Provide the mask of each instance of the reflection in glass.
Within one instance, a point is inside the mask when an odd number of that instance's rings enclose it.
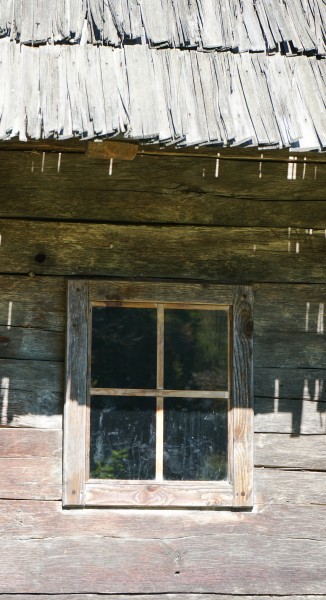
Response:
[[[144,308],[98,307],[93,307],[92,316],[92,347],[91,370],[91,387],[127,388],[156,388],[156,309]]]
[[[90,478],[104,479],[146,480],[155,478],[155,424],[156,402],[155,398],[93,396],[91,400],[90,421]]]
[[[164,355],[165,373],[164,388],[169,389],[218,390],[228,388],[228,317],[227,312],[221,310],[165,309],[165,333],[164,342],[165,350]]]
[[[214,399],[174,398],[165,398],[164,403],[164,479],[171,480],[209,481],[226,479],[227,473],[227,401]]]

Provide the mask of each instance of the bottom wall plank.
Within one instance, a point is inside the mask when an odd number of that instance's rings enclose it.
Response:
[[[191,594],[148,594],[124,595],[81,594],[58,594],[53,595],[45,594],[37,595],[37,600],[326,600],[326,596],[316,595],[300,595],[282,596],[260,595],[250,596],[246,595],[204,594]],[[0,600],[32,600],[31,595],[27,594],[0,594]]]
[[[0,539],[0,572],[6,575],[0,579],[0,593],[59,594],[97,593],[104,594],[130,594],[197,593],[290,595],[323,594],[326,588],[326,542],[300,538],[299,525],[296,537],[287,539],[272,538],[256,535],[222,535],[217,539],[187,536],[181,539],[151,540],[114,539],[101,536],[89,539],[83,537],[46,539]]]

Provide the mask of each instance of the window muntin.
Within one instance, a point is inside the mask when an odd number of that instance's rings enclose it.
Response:
[[[64,440],[63,505],[68,507],[99,506],[113,506],[248,507],[253,505],[253,465],[252,356],[252,289],[247,286],[226,286],[222,285],[151,282],[96,281],[74,280],[68,283],[67,355],[66,366],[66,396],[64,414]],[[156,336],[162,329],[162,319],[158,311],[159,304],[170,310],[195,309],[223,309],[229,316],[228,388],[208,390],[202,389],[180,389],[163,389],[163,371],[157,380],[155,388],[108,388],[100,388],[96,377],[91,380],[91,355],[92,307],[113,306],[124,308],[139,308],[139,303],[146,309],[155,309],[157,313]],[[91,404],[106,398],[112,402],[120,397],[132,401],[138,397],[152,400],[155,413],[155,461],[156,479],[139,479],[131,480],[89,477],[90,453],[90,442]],[[176,445],[173,439],[174,433],[169,430],[169,413],[175,401],[181,403],[183,398],[186,406],[198,408],[196,401],[218,400],[219,406],[228,402],[227,421],[227,479],[207,480],[202,479],[180,480],[174,462],[159,465],[160,455],[156,451],[159,437],[161,448],[164,444]],[[196,466],[186,445],[176,450],[182,454],[191,477],[201,477],[208,467]],[[164,362],[164,345],[157,343],[156,357],[157,365]],[[153,463],[153,440],[146,439],[152,448],[145,458],[151,457]],[[192,420],[192,409],[184,412],[182,418]],[[219,416],[213,402],[211,410],[216,415],[211,418],[219,420]],[[211,377],[201,377],[200,381],[210,381]],[[220,473],[223,478],[225,469],[222,464]],[[161,468],[162,481],[156,476]],[[115,454],[115,464],[122,457]],[[175,414],[173,424],[179,417]],[[161,408],[165,402],[165,413]],[[221,440],[224,434],[220,431]]]
[[[213,481],[227,478],[227,441],[229,385],[228,361],[229,351],[229,326],[230,316],[228,308],[214,305],[152,304],[113,302],[109,304],[92,306],[91,350],[90,431],[90,466],[89,475],[91,479]],[[153,397],[156,403],[155,420],[153,424]],[[96,398],[98,394],[108,396],[99,402]],[[184,394],[182,398],[174,397],[178,392]]]

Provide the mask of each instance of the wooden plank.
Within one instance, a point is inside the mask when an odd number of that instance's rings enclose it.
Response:
[[[62,455],[62,431],[56,430],[19,429],[1,428],[0,433],[0,458],[30,458],[34,457],[45,458],[57,458],[61,459]]]
[[[62,496],[62,462],[61,457],[33,457],[29,458],[0,458],[0,470],[2,475],[0,495],[2,499],[27,499],[50,500],[59,500]]]
[[[89,350],[88,341],[88,319],[89,315],[88,294],[88,287],[87,282],[79,281],[70,281],[68,285],[68,307],[66,369],[66,392],[64,410],[64,446],[63,469],[63,505],[79,506],[84,504],[84,484],[86,477],[86,461],[87,451],[86,444],[87,418],[88,354]]]
[[[312,333],[264,332],[255,334],[255,367],[291,369],[295,368],[306,369],[310,368],[315,369],[323,369],[325,366],[325,343],[324,336],[316,333]]]
[[[64,332],[51,331],[40,329],[33,329],[30,327],[12,327],[9,329],[0,325],[0,358],[27,360],[25,359],[52,361],[62,361],[64,357]]]
[[[62,427],[63,395],[63,364],[44,361],[0,359],[0,385],[1,389],[0,400],[1,411],[0,424],[10,427],[33,427],[46,429],[50,428],[57,429]]]
[[[324,505],[326,504],[326,475],[325,471],[321,472],[315,471],[304,471],[300,470],[296,471],[274,468],[257,468],[254,475],[255,487],[255,501],[257,505],[261,505],[263,509],[269,504],[275,509],[279,505]]]
[[[256,325],[255,332],[259,334],[276,331],[294,333],[316,333],[320,335],[326,330],[325,319],[326,314],[325,305],[325,298],[322,302],[314,301],[308,301],[300,303],[272,303],[269,305],[259,305],[255,311],[255,321]]]
[[[318,165],[318,177],[314,180],[314,165],[307,165],[303,180],[303,165],[298,165],[298,179],[287,180],[287,163],[279,164],[275,163],[263,164],[261,177],[259,177],[259,163],[224,161],[220,160],[219,177],[215,177],[216,161],[211,159],[138,156],[133,162],[114,161],[112,175],[109,175],[109,160],[99,161],[85,157],[62,155],[60,173],[57,172],[58,155],[46,154],[44,165],[42,153],[34,154],[14,152],[2,152],[0,158],[0,178],[8,184],[0,188],[2,202],[0,210],[0,216],[17,217],[80,218],[123,221],[132,213],[134,221],[140,213],[147,222],[146,207],[154,210],[160,220],[182,217],[188,222],[194,218],[213,219],[203,213],[206,207],[212,209],[212,199],[264,199],[285,201],[290,211],[290,200],[309,202],[313,209],[312,200],[325,200],[326,165]],[[305,215],[307,221],[303,226],[318,226],[312,222],[316,214],[315,209],[309,218],[308,210]],[[277,202],[272,212],[277,226]],[[153,207],[147,200],[157,198]],[[209,203],[202,197],[210,193]],[[279,219],[285,219],[279,209]],[[218,220],[218,215],[213,206],[214,215]],[[295,225],[288,221],[284,226]],[[294,213],[299,218],[300,209]],[[196,199],[200,203],[196,209]]]
[[[271,434],[261,433],[254,436],[255,444],[255,466],[275,467],[316,470],[325,471],[325,455],[326,435],[313,435],[294,437],[287,434]]]
[[[295,436],[305,434],[326,434],[326,403],[306,400],[270,398],[263,398],[255,397],[255,411],[254,426],[255,432],[266,433],[289,433]]]
[[[325,301],[326,291],[326,285],[309,285],[292,283],[275,286],[274,284],[265,283],[263,284],[254,284],[255,300],[255,306],[262,311],[264,306],[268,307],[270,304],[289,303],[292,305],[301,304],[305,304],[306,302],[315,303],[320,303]]]
[[[17,277],[5,276],[0,276],[0,287],[1,291],[0,302],[0,326],[8,328],[13,327],[20,327],[58,331],[63,331],[65,326],[65,315],[66,311],[65,302],[65,287],[64,280],[59,278],[54,279],[50,277],[28,277],[21,276]]]
[[[282,366],[274,368],[268,367],[256,367],[255,372],[255,392],[258,397],[262,397],[266,399],[266,404],[274,413],[274,400],[293,399],[320,402],[319,410],[323,413],[323,403],[326,402],[326,389],[324,384],[326,373],[324,368],[319,369],[301,368],[283,368]]]
[[[145,594],[147,595],[137,594],[132,596],[132,600],[230,600],[230,596],[222,594],[209,594],[177,593],[175,594]],[[126,594],[113,595],[102,594],[100,595],[96,594],[41,594],[37,596],[38,600],[131,600],[130,595]],[[326,596],[320,595],[309,595],[304,596],[300,595],[283,596],[265,595],[257,595],[253,596],[243,595],[232,595],[232,600],[326,600]],[[26,594],[6,594],[5,600],[30,600],[30,595]]]
[[[231,378],[232,394],[232,410],[231,414],[233,429],[233,458],[232,462],[233,474],[233,484],[234,506],[241,507],[252,506],[254,501],[253,492],[253,343],[252,339],[253,325],[253,290],[248,287],[238,288],[232,308],[233,315],[232,354],[232,374]]]
[[[277,537],[286,539],[297,534],[298,523],[300,523],[300,538],[305,539],[325,540],[326,532],[325,506],[308,504],[304,506],[297,504],[268,504],[256,506],[255,511],[201,511],[188,509],[184,511],[176,510],[160,510],[142,511],[129,509],[107,510],[100,509],[84,510],[73,509],[63,510],[61,502],[57,501],[19,500],[0,500],[0,514],[1,538],[40,538],[58,537],[73,538],[77,536],[84,539],[105,536],[120,539],[181,539],[185,537],[218,538],[221,534],[230,536],[239,535],[261,535],[267,538]],[[304,472],[301,480],[298,472],[297,483],[304,482]]]
[[[298,253],[294,248],[288,253],[288,231],[284,229],[272,230],[254,228],[242,229],[212,228],[124,226],[114,225],[51,223],[38,223],[21,221],[1,220],[0,225],[2,243],[0,254],[0,271],[5,272],[73,275],[141,277],[184,278],[220,281],[231,284],[254,281],[308,281],[317,283],[325,280],[326,267],[320,258],[325,251],[326,241],[323,229],[312,236],[301,230],[297,230]],[[36,260],[41,248],[45,258],[41,264]]]
[[[142,593],[146,586],[147,593],[181,592],[192,593],[196,590],[207,593],[216,593],[217,586],[220,594],[323,594],[326,586],[325,561],[325,543],[316,540],[270,537],[236,534],[232,536],[222,535],[217,539],[208,537],[202,538],[192,537],[175,540],[146,540],[116,539],[104,536],[97,536],[91,539],[77,536],[73,539],[65,538],[8,540],[4,538],[0,542],[0,568],[7,576],[0,581],[0,593],[57,593],[60,581],[60,593],[105,593],[115,594]],[[257,573],[264,573],[263,577],[257,577]]]

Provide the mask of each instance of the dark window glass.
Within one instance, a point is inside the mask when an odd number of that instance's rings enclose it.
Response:
[[[128,388],[156,388],[156,342],[157,338],[156,309],[144,308],[93,307],[92,316],[92,347],[91,370],[91,387]]]
[[[227,473],[227,402],[223,400],[209,399],[191,399],[165,398],[164,403],[164,478],[168,480],[192,480],[196,481],[209,480],[219,480],[226,479]]]
[[[91,400],[90,435],[90,478],[135,480],[146,480],[155,478],[155,424],[156,402],[155,398],[93,396]]]
[[[164,363],[165,367],[164,388],[169,389],[217,390],[228,388],[228,316],[226,311],[211,310],[175,309],[165,310]]]

